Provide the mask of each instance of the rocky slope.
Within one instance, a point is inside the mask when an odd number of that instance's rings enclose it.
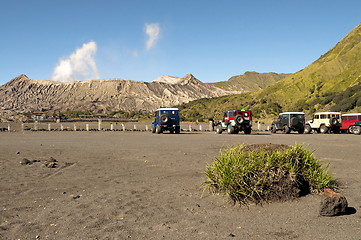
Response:
[[[252,71],[248,71],[241,75],[234,76],[226,81],[217,82],[215,83],[211,83],[212,85],[225,90],[230,91],[238,91],[242,93],[246,92],[250,92],[259,90],[269,86],[278,81],[285,78],[291,74],[279,73],[270,72],[268,73],[260,73]]]
[[[45,80],[31,80],[25,75],[21,75],[13,79],[0,87],[0,110],[3,112],[46,112],[83,110],[88,110],[94,113],[105,114],[116,111],[152,111],[161,106],[173,106],[201,98],[208,98],[226,95],[230,93],[229,92],[201,82],[192,75],[189,74],[182,78],[163,76],[151,82],[134,81],[118,79],[95,80],[71,82],[57,82]]]

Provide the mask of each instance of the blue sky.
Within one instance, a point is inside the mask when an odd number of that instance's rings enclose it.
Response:
[[[225,81],[232,76],[242,74],[246,71],[290,73],[300,70],[310,64],[331,48],[360,23],[361,0],[312,0],[295,1],[259,0],[248,1],[238,0],[185,0],[179,1],[163,0],[1,0],[0,8],[0,85],[21,74],[26,74],[29,78],[37,80],[57,79],[56,75],[67,69],[69,78],[81,80],[99,78],[120,78],[128,80],[151,81],[159,76],[166,75],[182,77],[190,73],[203,82]]]

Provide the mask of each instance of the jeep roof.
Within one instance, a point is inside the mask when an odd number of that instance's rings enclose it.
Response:
[[[232,110],[228,110],[223,113],[232,112],[239,112],[237,111],[242,112],[251,112],[251,110],[239,109],[230,109]]]
[[[284,113],[280,113],[279,115],[284,114],[303,114],[304,116],[304,113],[302,112],[282,112]]]
[[[342,114],[342,116],[357,116],[361,115],[361,113],[349,113],[345,114]]]
[[[164,110],[168,110],[170,111],[175,110],[180,110],[177,108],[159,108],[155,111]]]
[[[339,112],[318,112],[314,113],[314,115],[317,114],[342,114]]]

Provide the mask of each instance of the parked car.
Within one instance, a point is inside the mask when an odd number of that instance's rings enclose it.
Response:
[[[342,124],[340,129],[341,129],[342,133],[343,132],[353,133],[353,127],[356,121],[361,121],[361,113],[351,113],[347,114],[342,114],[341,118],[342,120],[341,124]]]
[[[331,133],[338,133],[340,132],[341,124],[341,113],[339,112],[320,112],[313,114],[312,119],[306,122],[305,129],[305,133],[310,133],[314,131],[324,134],[325,133],[333,132]]]
[[[155,133],[159,134],[163,132],[164,131],[168,131],[171,133],[180,133],[180,124],[179,109],[177,108],[160,108],[155,111],[155,119],[153,123],[152,121],[152,132]]]
[[[352,132],[356,135],[360,135],[361,133],[361,121],[356,121],[353,126],[352,128],[353,128]]]
[[[284,113],[280,113],[278,119],[273,122],[271,126],[271,131],[272,133],[276,133],[278,131],[282,131],[287,134],[291,132],[292,131],[296,131],[300,134],[303,134],[304,130],[305,122],[305,114],[302,112],[282,112]]]
[[[225,112],[224,113],[222,120],[218,122],[215,122],[216,132],[216,133],[220,134],[224,131],[226,131],[230,134],[237,134],[242,131],[246,134],[251,134],[252,128],[252,112],[248,110],[240,110],[236,109],[234,110],[229,110]]]

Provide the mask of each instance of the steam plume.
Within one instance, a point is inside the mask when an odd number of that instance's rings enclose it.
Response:
[[[54,68],[53,73],[51,79],[54,81],[66,82],[71,81],[91,79],[99,79],[100,77],[98,73],[95,61],[93,57],[97,50],[97,44],[93,41],[83,44],[81,48],[76,49],[74,53],[71,54],[68,58],[60,60],[58,65]]]
[[[150,24],[146,24],[145,27],[145,31],[148,37],[148,39],[146,43],[146,49],[149,50],[154,47],[156,43],[160,36],[160,28],[158,23],[154,23]]]

